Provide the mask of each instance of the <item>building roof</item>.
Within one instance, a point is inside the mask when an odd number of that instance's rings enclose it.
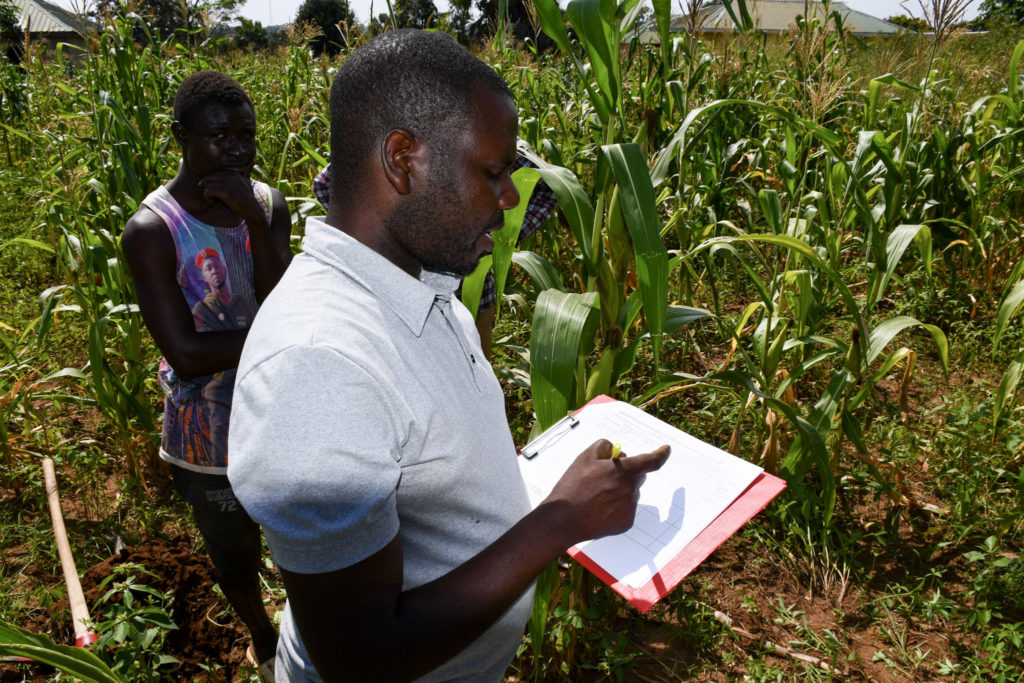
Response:
[[[56,33],[65,34],[82,32],[87,25],[87,21],[83,17],[44,0],[13,0],[12,2],[18,17],[18,25],[23,30],[27,29],[31,34],[50,33]]]
[[[798,0],[751,0],[747,6],[755,29],[771,33],[787,32],[796,26],[795,18],[800,15],[816,16],[824,22],[834,12],[838,12],[843,19],[844,28],[850,33],[861,36],[894,35],[901,31],[900,27],[887,21],[850,8],[841,2],[830,2],[828,12],[821,2]],[[699,10],[700,24],[699,30],[705,32],[734,32],[737,28],[722,2],[719,0],[705,5]],[[686,16],[673,17],[672,30],[682,30],[688,24]]]

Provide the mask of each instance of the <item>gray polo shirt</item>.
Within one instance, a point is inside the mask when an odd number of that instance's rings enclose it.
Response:
[[[502,390],[483,354],[470,313],[453,295],[458,279],[425,272],[418,281],[375,252],[318,218],[308,219],[304,247],[261,308],[248,335],[238,369],[230,430],[228,475],[238,498],[261,526],[276,563],[295,573],[323,573],[350,566],[376,553],[401,532],[405,590],[442,576],[492,543],[530,509],[505,414]],[[499,681],[520,641],[533,599],[531,589],[476,642],[423,680]],[[278,681],[317,681],[286,606],[278,652]]]

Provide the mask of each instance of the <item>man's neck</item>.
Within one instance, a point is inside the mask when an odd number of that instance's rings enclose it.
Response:
[[[329,204],[327,216],[323,221],[333,228],[345,233],[368,248],[376,252],[413,277],[419,279],[421,271],[421,265],[407,253],[394,253],[386,241],[382,237],[385,231],[384,220],[365,202],[347,212],[341,202],[333,202]]]

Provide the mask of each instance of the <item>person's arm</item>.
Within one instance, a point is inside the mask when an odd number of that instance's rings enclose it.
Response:
[[[357,680],[410,680],[438,667],[478,638],[520,596],[536,576],[565,550],[578,542],[626,531],[634,521],[639,488],[647,472],[659,469],[668,457],[668,446],[649,454],[611,460],[611,443],[601,440],[580,455],[547,499],[495,542],[468,561],[433,582],[402,592],[403,560],[400,534],[377,553],[351,566],[324,574],[299,574],[280,567],[297,627],[319,675],[326,681]]]
[[[271,189],[273,200],[273,211],[269,224],[262,207],[256,199],[250,181],[247,177],[233,171],[221,170],[207,175],[200,183],[204,192],[204,197],[209,203],[218,198],[247,223],[254,269],[254,287],[257,300],[261,303],[279,281],[292,257],[289,243],[291,222],[286,201],[282,193],[275,188]]]
[[[139,307],[144,321],[158,347],[179,376],[186,379],[228,369],[237,366],[247,330],[197,332],[192,315],[178,283],[175,272],[177,259],[173,240],[161,218],[148,209],[143,208],[128,221],[121,239],[122,250],[133,277]]]

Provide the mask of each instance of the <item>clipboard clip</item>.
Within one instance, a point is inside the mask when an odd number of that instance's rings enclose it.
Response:
[[[521,455],[529,460],[538,455],[541,450],[555,442],[571,430],[579,425],[579,419],[573,415],[566,415],[532,442],[528,444],[521,449]]]

